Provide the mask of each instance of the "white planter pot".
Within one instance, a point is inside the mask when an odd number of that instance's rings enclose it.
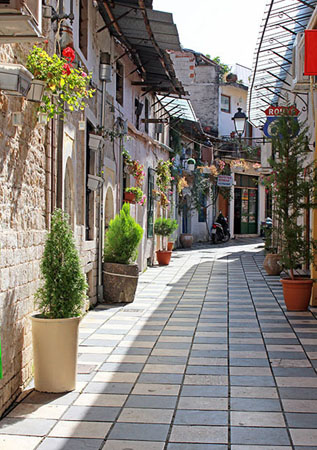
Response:
[[[41,102],[46,84],[46,82],[41,80],[33,79],[31,85],[31,86],[26,98],[28,101],[35,102]]]
[[[78,348],[78,329],[81,318],[77,317],[65,319],[45,319],[38,316],[31,317],[32,323],[33,352],[34,358],[34,379],[35,389],[42,392],[49,392],[54,393],[70,391],[76,389],[77,356]]]
[[[93,175],[89,174],[88,176],[87,185],[88,189],[92,191],[96,191],[97,190],[102,186],[103,182],[103,178]]]
[[[190,171],[194,171],[195,167],[195,164],[187,164],[187,169]]]
[[[22,96],[26,96],[30,88],[33,76],[23,65],[17,64],[0,64],[0,90],[3,90],[6,94],[11,95]]]
[[[104,140],[102,136],[97,135],[90,133],[89,136],[89,140],[88,145],[90,149],[91,150],[95,151],[99,151],[102,148]]]

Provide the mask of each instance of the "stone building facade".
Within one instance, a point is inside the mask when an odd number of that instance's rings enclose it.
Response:
[[[132,158],[139,159],[145,167],[144,191],[147,195],[149,169],[155,169],[158,159],[168,159],[168,124],[158,134],[154,123],[146,123],[146,119],[158,117],[165,113],[164,107],[157,117],[151,105],[157,101],[156,90],[145,88],[143,83],[150,69],[137,67],[135,59],[135,49],[128,51],[125,45],[115,36],[111,27],[105,27],[106,17],[103,2],[63,1],[50,3],[61,15],[70,13],[72,3],[74,18],[73,24],[63,18],[64,27],[60,36],[60,23],[47,18],[43,19],[43,36],[48,42],[39,41],[38,46],[46,45],[50,54],[70,44],[76,52],[76,64],[92,74],[92,85],[95,89],[95,95],[89,101],[85,111],[68,112],[64,121],[55,118],[44,124],[40,123],[36,104],[26,101],[25,97],[13,97],[0,90],[0,333],[2,345],[3,378],[0,382],[0,416],[23,391],[32,378],[32,351],[30,315],[35,312],[34,295],[40,283],[40,263],[51,215],[56,207],[64,209],[70,215],[70,222],[89,286],[87,308],[103,301],[102,268],[102,254],[104,242],[104,234],[110,221],[122,207],[124,187],[134,184],[132,177],[124,175],[122,151],[125,146]],[[138,265],[141,271],[154,260],[156,242],[153,235],[147,233],[147,206],[134,205],[131,209],[132,214],[145,230],[139,253]],[[33,42],[15,43],[0,44],[0,63],[19,63],[25,66],[27,54],[31,50]],[[98,126],[115,133],[119,132],[120,137],[106,138],[101,151],[93,151],[89,146],[89,134],[94,132]],[[105,84],[99,78],[100,54],[108,54],[112,76]],[[89,175],[100,178],[101,184],[97,190],[91,190],[88,184]],[[22,126],[12,126],[13,112],[22,112]],[[175,81],[171,63],[169,69],[170,79],[164,80],[167,89],[174,89],[170,84]],[[154,58],[156,71],[160,74],[163,70],[162,61]],[[137,113],[137,102],[144,104],[141,113]],[[160,17],[170,21],[170,16],[160,12]],[[172,47],[179,48],[178,36]],[[146,5],[151,9],[152,2],[147,0]],[[156,214],[162,213],[157,205]],[[158,48],[151,44],[152,51]],[[104,31],[98,32],[104,26]]]

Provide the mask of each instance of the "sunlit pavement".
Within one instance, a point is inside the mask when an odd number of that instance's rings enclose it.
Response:
[[[150,268],[140,277],[136,301],[126,306],[100,306],[85,317],[81,324],[77,391],[62,395],[43,394],[32,391],[0,422],[0,449],[29,450],[164,450],[256,450],[317,449],[317,320],[312,312],[290,313],[285,310],[279,277],[267,277],[262,268],[263,255],[262,240],[242,239],[223,244],[203,246],[174,252],[170,266]]]

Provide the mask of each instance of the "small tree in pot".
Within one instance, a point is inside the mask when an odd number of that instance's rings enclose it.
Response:
[[[68,215],[58,209],[52,215],[51,230],[47,237],[41,267],[44,284],[36,293],[37,305],[40,313],[32,317],[32,329],[33,341],[35,389],[47,392],[63,392],[75,389],[76,380],[78,337],[78,327],[84,307],[84,301],[86,297],[87,285],[85,276],[81,268],[79,256],[68,221]]]
[[[162,237],[161,242],[161,249],[156,252],[157,256],[158,263],[161,265],[168,265],[170,261],[172,251],[167,249],[167,242],[166,244],[167,239],[166,238],[172,234],[176,230],[178,226],[177,221],[169,218],[157,218],[154,225],[154,233]]]
[[[143,228],[130,216],[130,204],[124,203],[120,212],[110,223],[106,235],[104,253],[104,300],[109,303],[126,302],[133,302],[138,280],[139,267],[135,263],[138,253],[138,247],[143,235]]]
[[[307,130],[303,125],[299,124],[295,118],[287,116],[282,116],[274,122],[272,142],[274,156],[269,161],[273,169],[273,174],[270,181],[272,188],[276,223],[274,228],[279,231],[279,246],[280,262],[289,275],[288,279],[282,279],[284,298],[288,310],[306,310],[310,299],[313,280],[309,279],[300,279],[296,275],[296,269],[304,266],[313,260],[316,244],[303,224],[303,213],[309,209],[317,206],[315,199],[317,186],[316,179],[316,170],[313,164],[307,164]]]

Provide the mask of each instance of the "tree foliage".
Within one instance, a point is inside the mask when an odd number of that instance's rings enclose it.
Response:
[[[136,261],[138,253],[137,249],[143,235],[143,229],[133,218],[130,214],[130,206],[128,203],[124,203],[120,212],[114,219],[110,221],[109,227],[106,235],[104,253],[104,261],[107,262],[126,264],[132,263]]]
[[[272,175],[266,179],[266,184],[272,191],[276,222],[273,229],[279,233],[279,252],[281,256],[281,262],[286,269],[290,270],[291,277],[294,278],[294,270],[300,265],[307,263],[312,260],[313,252],[316,248],[316,242],[306,236],[303,221],[303,215],[306,210],[316,207],[316,190],[317,186],[316,177],[316,170],[313,164],[307,164],[307,129],[303,124],[299,124],[293,117],[282,116],[275,121],[272,139],[273,156],[269,161],[273,170]]]
[[[46,318],[67,318],[80,316],[87,289],[86,279],[81,267],[79,256],[73,237],[72,231],[68,222],[68,216],[62,210],[56,209],[52,217],[51,230],[47,237],[43,257],[41,264],[41,270],[44,283],[42,287],[37,291],[36,296],[37,303],[42,315]]]

